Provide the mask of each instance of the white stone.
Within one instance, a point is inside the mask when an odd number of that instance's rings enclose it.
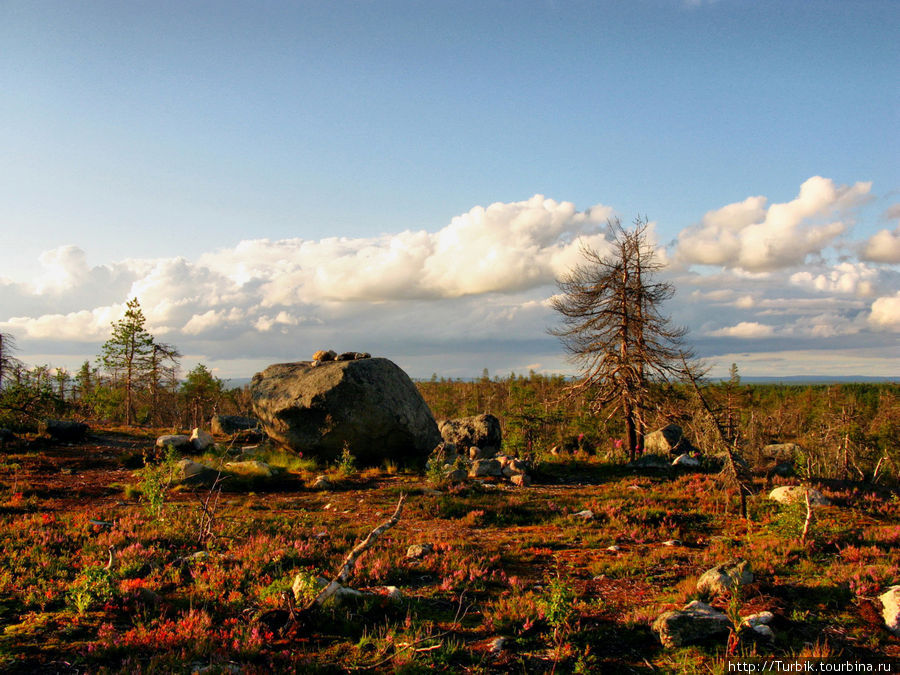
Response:
[[[752,630],[758,635],[769,640],[774,640],[775,636],[773,630],[769,626],[764,624],[752,626]]]
[[[883,617],[886,625],[889,630],[896,635],[900,636],[900,585],[896,585],[891,587],[879,597],[883,607]]]
[[[579,512],[571,514],[569,518],[585,520],[592,520],[594,516],[593,512],[589,509],[586,509]]]
[[[700,461],[689,454],[685,453],[678,456],[672,463],[673,466],[679,466],[687,468],[695,468],[700,466]]]
[[[177,449],[184,448],[191,445],[191,440],[189,436],[184,434],[171,434],[169,435],[164,435],[157,438],[156,442],[156,446],[160,448],[170,445]]]
[[[773,621],[775,617],[773,613],[769,611],[763,611],[743,618],[740,625],[745,625],[753,628],[762,625],[767,625]]]
[[[822,506],[829,505],[830,501],[817,490],[803,486],[782,486],[774,489],[769,493],[769,499],[784,504],[789,504],[797,502],[805,503],[805,493],[808,489],[810,504]]]

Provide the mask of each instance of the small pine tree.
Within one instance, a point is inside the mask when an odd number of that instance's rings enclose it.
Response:
[[[102,347],[100,358],[102,366],[112,377],[116,386],[121,388],[124,393],[125,425],[132,425],[135,420],[134,393],[147,373],[154,343],[153,337],[145,328],[146,320],[136,297],[128,302],[124,318],[111,323],[112,335]]]

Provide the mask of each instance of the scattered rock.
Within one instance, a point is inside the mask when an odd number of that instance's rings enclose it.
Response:
[[[190,442],[196,452],[204,452],[215,444],[214,438],[207,432],[199,428],[194,428],[190,437]]]
[[[528,470],[528,466],[524,461],[513,458],[503,458],[507,460],[506,462],[501,459],[501,473],[508,478],[510,478],[516,475],[520,475],[527,474]]]
[[[800,502],[805,503],[805,494],[808,489],[810,504],[822,506],[829,505],[831,503],[822,493],[817,490],[803,486],[781,486],[772,490],[769,494],[769,498],[777,502],[784,504],[790,504],[796,502]]]
[[[526,474],[517,474],[510,477],[509,480],[511,484],[517,487],[526,487],[530,486],[532,482],[530,477]]]
[[[609,552],[616,553],[620,551],[622,549],[617,545],[609,545],[605,550]]]
[[[658,635],[663,646],[670,648],[698,642],[729,633],[731,623],[726,614],[715,609],[704,603],[695,600],[687,605],[681,610],[674,610],[663,613],[652,623],[652,630]]]
[[[423,544],[413,544],[408,547],[406,558],[411,560],[420,559],[426,555],[431,554],[434,550],[433,544],[429,543],[425,543]]]
[[[189,450],[193,448],[190,436],[183,434],[171,434],[158,437],[156,441],[156,447],[163,448],[170,446],[177,450]]]
[[[337,354],[332,350],[319,350],[314,353],[312,357],[313,361],[322,362],[328,362],[336,360]]]
[[[696,468],[701,466],[700,460],[686,453],[680,455],[674,460],[672,462],[672,466],[687,468]]]
[[[465,469],[459,468],[461,469],[452,469],[448,470],[445,476],[448,481],[456,483],[465,482],[469,475],[468,471]]]
[[[746,626],[752,628],[763,625],[767,625],[775,619],[775,615],[769,611],[765,611],[743,617],[741,621],[741,626]]]
[[[313,489],[324,490],[330,490],[332,487],[332,485],[324,475],[320,475],[316,477],[316,478],[312,486]]]
[[[682,543],[680,540],[676,539],[673,539],[662,542],[662,546],[672,547],[676,546],[680,546]]]
[[[442,441],[432,451],[429,457],[429,462],[437,462],[443,465],[451,465],[461,456],[456,445],[450,442]]]
[[[503,651],[507,648],[508,639],[504,637],[497,637],[490,642],[488,646],[489,652],[493,654],[497,654]]]
[[[469,472],[469,477],[473,478],[486,477],[497,477],[502,476],[501,465],[499,461],[495,459],[480,459],[472,462]]]
[[[45,421],[42,430],[46,432],[54,441],[68,443],[80,442],[84,440],[90,428],[87,424],[80,422],[68,420],[56,420],[50,419]]]
[[[314,368],[307,362],[276,364],[255,375],[250,386],[253,409],[269,437],[281,446],[329,461],[338,460],[346,444],[360,463],[373,465],[389,459],[421,458],[433,449],[441,440],[434,418],[413,382],[397,365],[383,357],[340,362],[325,362]]]
[[[384,588],[387,592],[388,599],[394,602],[398,602],[403,600],[403,594],[399,588],[395,586],[388,586]]]
[[[697,591],[702,597],[709,598],[728,593],[737,587],[753,583],[754,577],[750,565],[746,561],[738,560],[717,566],[705,572],[699,579],[697,583]]]
[[[216,415],[211,418],[210,423],[210,429],[213,434],[222,435],[232,435],[243,432],[257,432],[261,430],[258,420],[250,417],[231,415]]]
[[[645,453],[670,454],[677,453],[685,453],[692,449],[692,445],[683,435],[681,427],[673,423],[644,436],[644,449]]]
[[[882,615],[887,628],[896,635],[900,636],[900,585],[896,585],[889,588],[886,592],[879,596],[883,609]]]
[[[795,443],[781,443],[777,444],[770,444],[763,447],[760,453],[762,457],[779,461],[792,462],[802,451],[801,447]]]
[[[203,464],[185,458],[180,460],[176,465],[175,474],[176,479],[183,481],[194,479],[205,479],[210,476],[217,474],[214,470]]]
[[[751,627],[751,629],[755,635],[763,638],[769,641],[773,641],[775,639],[775,635],[773,631],[769,626],[764,624],[760,624]]]
[[[478,447],[480,456],[472,459],[493,457],[500,449],[502,441],[502,434],[499,420],[492,414],[482,414],[475,416],[442,421],[439,426],[441,436],[444,441],[453,443],[459,447],[465,448]]]
[[[589,509],[586,509],[579,512],[570,514],[569,518],[585,520],[586,521],[591,520],[595,517],[593,511]]]

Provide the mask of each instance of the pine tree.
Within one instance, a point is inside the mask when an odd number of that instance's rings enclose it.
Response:
[[[138,300],[135,298],[128,302],[124,318],[111,323],[112,335],[102,347],[100,360],[103,367],[111,376],[115,384],[123,389],[125,397],[125,425],[132,425],[135,420],[134,393],[148,373],[154,342],[153,336],[144,328],[146,320],[140,307]]]

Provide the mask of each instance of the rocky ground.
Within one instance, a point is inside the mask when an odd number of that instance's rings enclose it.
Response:
[[[770,488],[799,481],[787,478],[756,479],[748,523],[737,515],[737,497],[727,495],[704,467],[632,468],[587,457],[558,456],[532,466],[530,487],[516,487],[503,478],[429,483],[423,468],[323,466],[259,450],[256,456],[275,468],[273,477],[232,475],[216,490],[204,483],[158,486],[159,464],[139,471],[158,434],[110,430],[92,433],[83,444],[61,445],[39,440],[9,446],[0,463],[0,628],[0,669],[13,672],[262,672],[290,668],[311,672],[444,670],[455,672],[724,672],[727,657],[836,657],[887,663],[900,659],[900,640],[886,628],[879,596],[900,580],[900,506],[895,492],[852,484],[813,483],[829,504],[815,506],[804,540],[807,510],[803,502],[782,505],[768,498]],[[392,514],[401,494],[407,496],[399,521],[363,554],[346,585],[363,593],[291,619],[318,590],[316,577],[333,578],[352,547]],[[742,564],[719,588],[700,582],[705,572],[725,563]],[[218,437],[219,450],[191,457],[213,466],[224,465],[226,438]],[[676,638],[667,630],[684,622],[690,629]],[[312,487],[324,474],[327,488]]]

